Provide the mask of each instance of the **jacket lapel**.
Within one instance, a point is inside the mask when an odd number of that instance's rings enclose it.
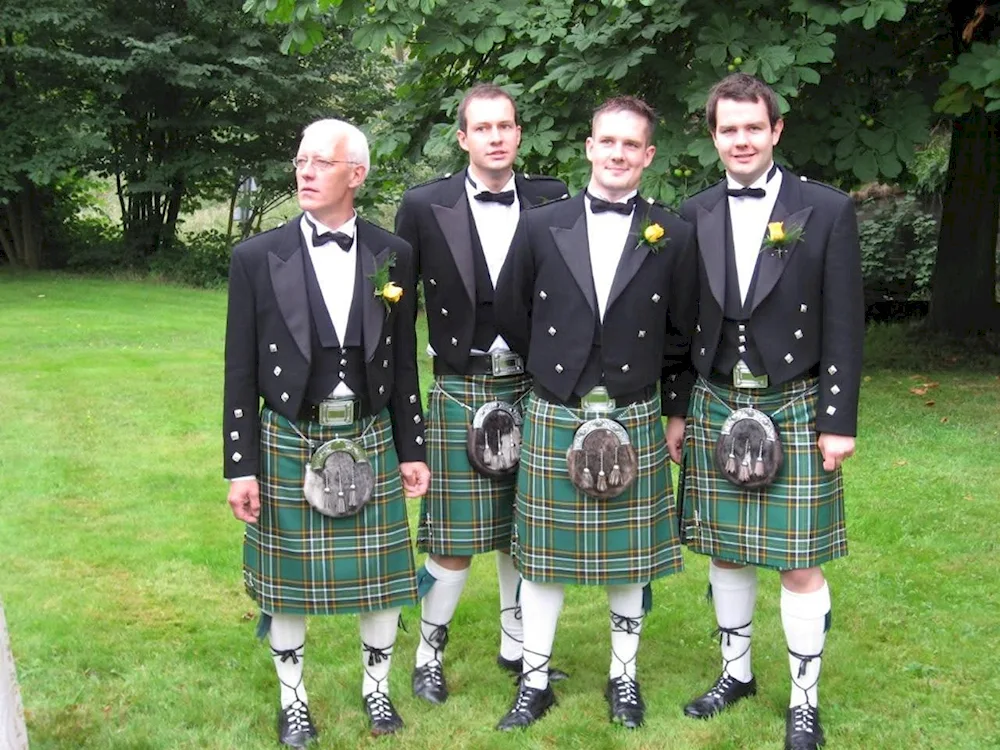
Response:
[[[584,295],[593,313],[598,313],[589,254],[589,243],[585,216],[583,192],[565,204],[567,209],[566,215],[568,220],[576,219],[571,227],[551,226],[550,231],[558,250],[577,284]]]
[[[268,253],[269,272],[278,308],[293,339],[306,361],[311,361],[310,316],[308,297],[305,293],[305,278],[303,254],[306,250],[300,228],[301,215],[287,223],[276,237],[277,249]]]
[[[448,192],[443,198],[443,204],[431,203],[431,208],[448,247],[452,255],[470,302],[475,305],[475,276],[468,200],[465,188],[465,171],[463,170],[447,183]]]
[[[782,176],[782,186],[768,222],[784,222],[787,227],[793,226],[804,227],[812,211],[812,206],[802,206],[798,177],[785,170]],[[791,255],[800,242],[796,242],[784,249],[781,255],[767,250],[761,251],[756,272],[757,276],[750,311],[753,312],[774,288],[788,264]]]
[[[363,295],[362,306],[362,330],[366,363],[371,361],[381,339],[382,330],[386,315],[385,305],[380,298],[375,296],[375,289],[371,277],[375,274],[377,267],[389,259],[389,247],[380,248],[374,253],[368,241],[369,232],[366,224],[359,216],[358,221],[358,250],[361,260],[361,267],[364,278],[362,284]]]
[[[642,264],[650,252],[650,246],[645,243],[639,244],[640,228],[643,222],[649,219],[652,206],[637,195],[631,224],[613,281],[605,308],[605,316],[617,298],[624,290],[638,272]]]
[[[712,295],[721,309],[725,309],[726,228],[727,214],[727,205],[725,189],[725,181],[716,192],[716,202],[711,209],[698,205],[697,228],[698,242]]]

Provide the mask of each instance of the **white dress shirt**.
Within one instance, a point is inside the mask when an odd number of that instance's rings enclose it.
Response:
[[[356,226],[357,214],[337,228],[330,228],[308,213],[300,220],[300,227],[312,261],[322,296],[338,338],[342,345],[345,340],[356,280],[357,248]],[[312,247],[312,229],[306,218],[315,225],[318,234],[341,232],[353,238],[350,250],[344,251],[336,242],[330,242],[318,247]],[[337,397],[349,397],[355,393],[341,380],[330,395]]]
[[[769,220],[779,192],[782,180],[782,172],[779,168],[768,182],[767,177],[773,163],[764,174],[748,187],[765,189],[765,196],[761,198],[749,197],[728,197],[728,202],[741,300],[745,305],[747,295],[755,270]],[[727,187],[738,189],[744,187],[727,173]]]
[[[603,321],[607,303],[620,260],[624,251],[635,209],[633,204],[633,212],[625,216],[610,210],[595,214],[590,209],[590,196],[585,196],[585,210],[590,261],[600,316]],[[634,197],[638,191],[633,191],[618,202],[626,202]],[[606,199],[601,195],[588,187],[589,192],[597,198]]]
[[[467,195],[474,223],[486,261],[492,285],[495,287],[506,259],[520,216],[520,202],[515,187],[515,179],[512,171],[510,178],[499,192],[514,191],[514,203],[509,206],[495,202],[486,202],[475,199],[475,195],[486,190],[485,186],[468,172],[465,184]],[[491,344],[488,351],[508,351],[509,347],[505,340],[498,335]],[[487,353],[473,348],[471,354],[482,354]]]

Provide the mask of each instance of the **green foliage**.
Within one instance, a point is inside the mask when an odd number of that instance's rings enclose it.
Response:
[[[950,135],[946,133],[935,133],[927,143],[917,151],[910,170],[914,180],[914,191],[918,196],[938,201],[945,190],[950,154]]]
[[[871,218],[860,222],[859,230],[866,301],[891,299],[902,301],[929,299],[931,279],[935,262],[938,228],[933,216],[921,209],[913,197],[906,196],[898,200],[892,200],[875,211]]]
[[[968,51],[962,53],[950,69],[948,79],[941,86],[941,96],[935,107],[936,111],[949,114],[958,115],[964,114],[974,107],[985,107],[987,113],[1000,109],[1000,43],[973,42]]]
[[[162,252],[150,262],[150,272],[166,280],[194,287],[211,288],[224,286],[227,282],[232,246],[230,239],[221,231],[212,229],[202,231],[188,237],[182,242],[175,242],[168,252]]]
[[[560,174],[578,188],[590,171],[582,151],[593,107],[611,94],[640,94],[656,108],[664,124],[656,136],[657,159],[645,175],[644,191],[672,204],[718,177],[718,160],[705,131],[702,111],[709,87],[728,72],[738,70],[757,75],[772,85],[789,120],[781,145],[783,159],[814,176],[847,184],[900,177],[927,135],[938,66],[944,64],[936,46],[929,62],[899,64],[929,50],[927,40],[938,35],[938,19],[912,0],[844,0],[840,2],[735,0],[724,7],[708,0],[667,0],[626,4],[617,0],[469,0],[460,4],[431,0],[400,0],[369,3],[362,0],[247,0],[247,9],[309,35],[327,12],[342,23],[358,24],[353,43],[373,49],[402,45],[410,52],[390,115],[392,128],[382,136],[379,153],[423,154],[450,167],[464,159],[453,142],[455,110],[460,93],[476,80],[493,80],[507,87],[518,100],[524,132],[520,156],[524,168]]]

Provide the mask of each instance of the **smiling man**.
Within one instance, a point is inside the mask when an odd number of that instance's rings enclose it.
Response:
[[[268,636],[280,687],[279,744],[302,748],[317,735],[302,675],[307,615],[359,613],[362,647],[362,697],[373,734],[392,733],[403,725],[388,695],[388,674],[400,607],[416,602],[416,582],[404,496],[423,496],[429,482],[418,384],[414,322],[416,295],[411,249],[405,241],[363,220],[354,210],[354,197],[369,172],[368,144],[360,130],[340,120],[323,120],[306,127],[294,162],[301,215],[280,228],[256,236],[234,248],[230,267],[223,420],[224,474],[230,481],[228,501],[236,518],[244,522],[244,584],[261,609],[260,637]]]
[[[725,179],[684,203],[681,214],[696,225],[699,248],[700,306],[691,353],[700,376],[692,393],[680,490],[683,535],[690,549],[712,557],[708,578],[720,635],[722,671],[712,688],[685,706],[687,716],[707,719],[758,690],[750,661],[758,566],[779,571],[781,584],[780,612],[788,649],[792,686],[786,721],[786,750],[813,750],[825,741],[818,713],[818,680],[831,612],[830,595],[820,564],[847,554],[841,464],[854,453],[864,331],[860,253],[854,208],[850,196],[775,165],[772,153],[784,130],[775,93],[758,79],[734,73],[711,90],[705,110],[711,136],[726,171]]]
[[[509,554],[519,429],[514,428],[530,385],[522,361],[499,334],[494,318],[494,286],[507,257],[508,248],[522,209],[564,196],[567,188],[557,179],[513,173],[521,133],[514,99],[498,85],[478,84],[466,92],[458,108],[458,145],[469,155],[466,169],[406,191],[396,218],[396,232],[413,246],[424,290],[435,381],[429,395],[427,419],[428,459],[436,481],[422,502],[418,534],[418,549],[429,553],[421,572],[422,590],[421,634],[412,681],[415,696],[438,705],[449,697],[443,666],[450,625],[469,574],[472,556],[495,551],[500,603],[500,645],[497,662],[501,669],[521,673],[521,617],[516,595],[520,579]]]
[[[610,610],[611,662],[605,692],[611,720],[633,729],[643,724],[645,708],[635,670],[649,582],[682,569],[668,459],[679,461],[689,392],[694,378],[689,362],[688,333],[694,326],[695,234],[687,222],[637,194],[642,175],[653,159],[655,115],[647,104],[633,97],[617,97],[596,109],[585,151],[593,168],[587,189],[573,198],[525,211],[521,218],[496,293],[497,322],[510,347],[525,357],[535,387],[526,410],[517,490],[515,558],[524,581],[521,590],[524,630],[523,674],[513,705],[497,726],[501,731],[526,726],[541,718],[555,702],[548,667],[566,583],[605,587]],[[661,415],[670,417],[665,435]]]

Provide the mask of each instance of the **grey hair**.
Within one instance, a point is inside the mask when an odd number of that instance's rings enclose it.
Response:
[[[366,173],[370,171],[370,155],[368,141],[363,132],[355,126],[342,120],[329,118],[316,121],[308,125],[303,132],[303,137],[314,134],[320,137],[328,137],[331,143],[335,143],[343,137],[346,141],[346,156],[350,161],[364,166]]]

